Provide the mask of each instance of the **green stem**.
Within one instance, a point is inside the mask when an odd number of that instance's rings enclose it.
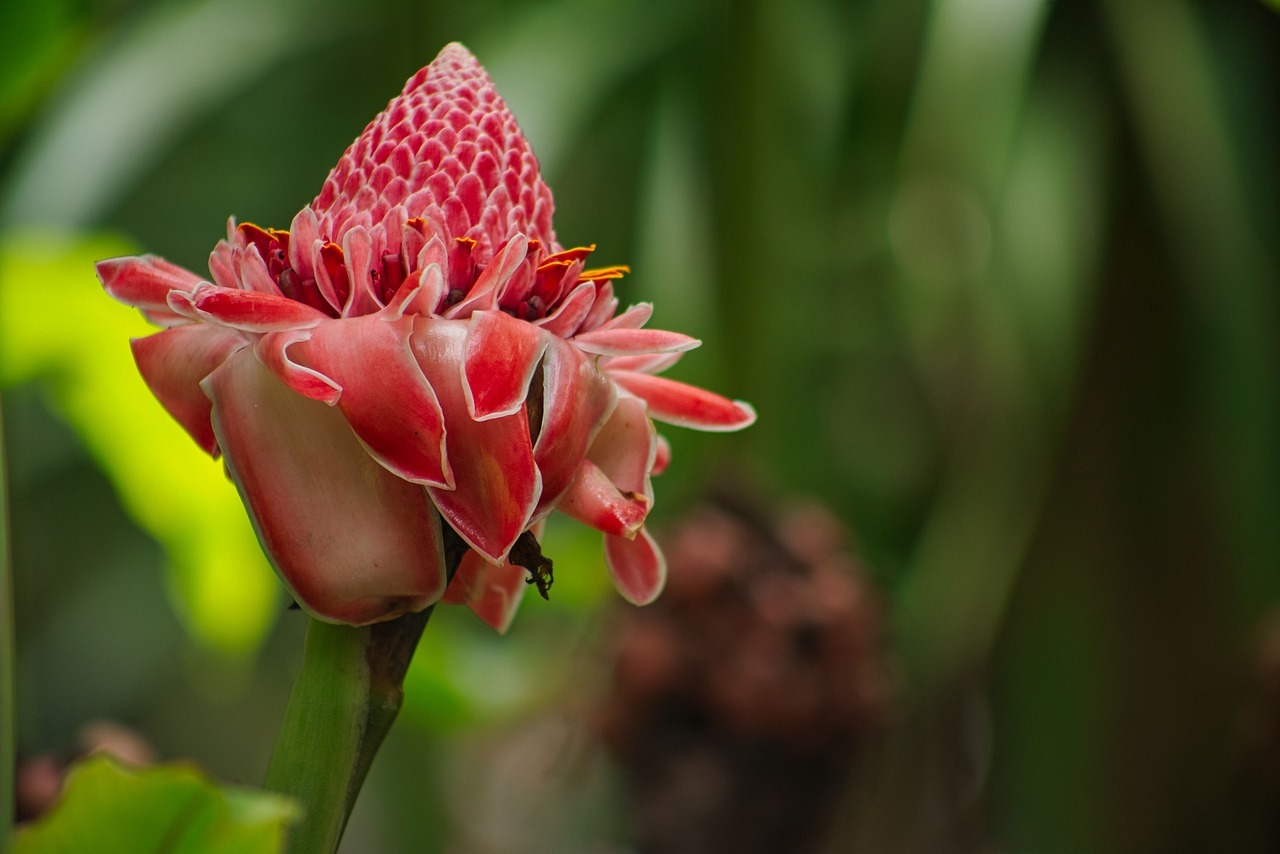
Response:
[[[291,852],[334,852],[374,756],[398,713],[403,696],[401,685],[413,651],[431,613],[430,609],[386,623],[363,627],[328,624],[312,618],[307,629],[302,665],[293,688],[264,787],[295,796],[303,804],[304,816],[289,838]]]
[[[12,580],[9,558],[8,527],[8,513],[3,429],[0,424],[0,851],[7,851],[13,823],[15,766],[14,762],[15,714],[15,657],[14,653],[15,635],[13,623]]]

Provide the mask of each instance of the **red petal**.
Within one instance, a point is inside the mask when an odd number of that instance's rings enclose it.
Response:
[[[337,382],[321,373],[292,360],[287,351],[292,345],[311,339],[311,330],[288,330],[264,335],[255,346],[255,352],[260,360],[287,386],[295,392],[311,399],[320,401],[332,406],[338,402],[342,390]]]
[[[564,338],[571,336],[581,325],[591,310],[596,297],[596,289],[593,283],[584,282],[573,289],[553,312],[534,323],[555,335]]]
[[[401,290],[387,307],[392,313],[405,314],[420,314],[426,316],[433,315],[446,294],[445,280],[441,266],[435,262],[414,272],[401,287]]]
[[[502,288],[525,260],[528,247],[528,239],[522,234],[517,234],[510,238],[477,278],[470,291],[462,301],[445,312],[444,316],[448,318],[465,318],[475,311],[495,308],[498,296]]]
[[[652,499],[650,475],[657,453],[656,431],[641,401],[628,395],[620,395],[610,416],[592,442],[588,455],[589,459],[601,468],[616,487],[623,493],[634,493]]]
[[[213,282],[220,286],[232,289],[240,289],[240,283],[236,268],[235,250],[232,245],[224,241],[219,241],[211,252],[208,265],[212,276]]]
[[[283,298],[282,294],[268,270],[265,262],[257,246],[250,245],[237,254],[238,267],[237,271],[241,285],[244,290]]]
[[[424,490],[386,471],[365,452],[338,411],[289,391],[246,349],[228,359],[202,383],[213,403],[213,424],[231,476],[237,486],[268,558],[304,608],[321,619],[358,625],[390,619],[425,607],[437,601],[445,588],[440,520]]]
[[[650,329],[634,329],[626,327],[598,329],[576,335],[572,340],[582,351],[609,356],[629,356],[641,354],[683,352],[699,347],[702,342],[689,336],[670,331]]]
[[[265,332],[307,328],[328,320],[326,315],[302,303],[279,296],[207,285],[193,294],[193,303],[199,315],[222,324],[250,332]]]
[[[172,290],[189,292],[202,282],[199,276],[153,255],[145,255],[110,259],[99,262],[95,265],[96,272],[106,292],[115,299],[146,311],[168,311],[167,295]]]
[[[675,364],[684,356],[683,352],[645,354],[641,355],[608,357],[602,362],[602,368],[607,372],[626,370],[650,374],[661,373]]]
[[[341,390],[336,403],[370,454],[391,472],[407,480],[429,486],[452,487],[454,482],[445,448],[445,420],[435,393],[409,347],[412,318],[388,320],[380,314],[330,321],[312,330],[310,339],[296,343],[291,350],[297,362],[333,380]]]
[[[644,523],[650,504],[649,498],[642,493],[622,493],[603,471],[589,460],[584,460],[578,470],[578,476],[557,504],[558,510],[606,534],[630,538],[634,536]]]
[[[442,600],[448,603],[469,605],[474,613],[500,633],[507,632],[528,586],[526,569],[506,561],[500,566],[487,563],[474,550],[469,550],[463,558]],[[544,526],[540,524],[532,527],[533,534],[540,538]]]
[[[611,281],[606,280],[596,285],[597,290],[593,305],[581,324],[582,330],[594,330],[613,317],[618,305]]]
[[[534,463],[527,418],[523,408],[514,414],[479,422],[470,417],[462,384],[463,351],[469,323],[416,316],[410,342],[419,365],[436,393],[445,418],[447,455],[456,486],[453,490],[428,488],[444,516],[466,542],[496,564],[504,558],[514,541],[526,528],[541,491],[540,476]]]
[[[610,371],[609,375],[618,386],[647,401],[650,416],[659,421],[706,431],[731,431],[745,428],[756,421],[756,413],[750,405],[741,401],[733,401],[701,388],[660,377],[627,371]]]
[[[664,587],[666,578],[666,562],[661,549],[645,529],[641,528],[635,539],[612,536],[605,536],[605,552],[606,562],[615,587],[624,598],[636,605],[646,605],[656,599]]]
[[[314,278],[312,263],[313,247],[316,241],[320,239],[318,221],[311,206],[305,206],[295,216],[290,226],[290,236],[288,254],[290,265],[302,279]]]
[[[462,558],[440,601],[447,604],[469,604],[478,600],[483,594],[485,581],[488,571],[493,565],[486,561],[474,550],[468,549]]]
[[[592,440],[616,403],[616,388],[599,369],[592,358],[588,358],[568,342],[554,337],[544,356],[542,419],[534,453],[542,478],[542,493],[536,515],[548,511],[571,484]]]
[[[240,333],[231,329],[203,324],[188,324],[173,327],[147,337],[133,340],[131,344],[134,357],[142,376],[148,387],[173,418],[181,424],[205,452],[217,457],[219,447],[210,422],[211,402],[200,387],[200,382],[237,350],[245,347],[249,341]]]
[[[373,256],[372,238],[367,230],[361,226],[355,226],[346,232],[342,241],[343,256],[350,284],[350,292],[347,303],[342,312],[343,316],[360,316],[373,313],[382,307],[382,303],[377,297],[371,275]]]
[[[529,585],[526,580],[528,574],[525,568],[513,565],[508,562],[500,566],[489,566],[479,598],[469,603],[472,610],[477,616],[501,634],[506,634]]]
[[[640,303],[630,307],[625,311],[609,320],[601,326],[601,330],[623,328],[638,329],[644,326],[652,316],[654,306],[650,303]]]
[[[465,345],[464,366],[465,380],[464,387],[469,413],[478,421],[512,414],[522,407],[528,394],[530,380],[547,346],[549,337],[535,326],[513,318],[501,311],[487,310],[473,313]]]

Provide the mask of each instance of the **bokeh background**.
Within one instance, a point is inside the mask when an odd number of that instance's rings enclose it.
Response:
[[[755,403],[760,423],[728,438],[669,430],[676,461],[656,483],[658,525],[670,528],[714,489],[748,501],[763,526],[792,501],[822,501],[848,530],[881,614],[890,699],[813,824],[822,850],[869,852],[1261,852],[1280,846],[1280,12],[1261,0],[491,0],[473,3],[204,0],[0,1],[0,364],[17,604],[20,751],[69,759],[92,721],[113,720],[140,734],[160,758],[192,757],[225,782],[260,781],[298,659],[304,620],[284,599],[221,472],[170,423],[134,376],[125,340],[146,324],[100,292],[92,261],[147,250],[199,271],[230,217],[283,228],[362,127],[445,42],[463,40],[486,65],[529,136],[557,199],[557,231],[564,245],[595,243],[600,263],[630,263],[622,299],[655,301],[656,323],[705,340],[673,375]],[[640,835],[625,771],[595,737],[597,711],[612,685],[611,633],[631,616],[608,587],[596,537],[566,523],[547,534],[558,573],[549,603],[531,596],[507,636],[498,638],[463,608],[436,613],[408,677],[406,706],[358,804],[343,852],[633,851]]]

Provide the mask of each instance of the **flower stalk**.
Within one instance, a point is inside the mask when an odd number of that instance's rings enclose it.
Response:
[[[309,617],[302,664],[294,685],[263,787],[292,796],[300,801],[304,816],[290,834],[287,851],[320,854],[336,851],[352,809],[375,756],[398,713],[403,699],[403,682],[410,660],[435,607],[384,622],[360,627],[328,623]],[[446,538],[447,571],[451,576],[467,549],[459,539]]]

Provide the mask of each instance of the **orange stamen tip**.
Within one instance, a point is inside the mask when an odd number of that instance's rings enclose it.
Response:
[[[473,238],[462,236],[464,237],[456,237],[454,241],[460,245],[466,246],[468,249],[472,249],[477,245],[477,241]]]
[[[598,281],[620,279],[631,272],[630,267],[626,265],[615,265],[613,266],[589,270],[584,270],[580,275],[580,279]]]
[[[554,260],[545,260],[536,268],[536,272],[545,272],[554,268],[567,268],[574,263],[571,259],[556,259]]]
[[[563,261],[570,262],[583,259],[595,250],[596,246],[594,244],[584,247],[577,247],[569,249],[547,256],[543,261],[544,266],[550,263]]]

